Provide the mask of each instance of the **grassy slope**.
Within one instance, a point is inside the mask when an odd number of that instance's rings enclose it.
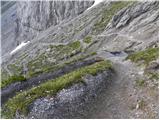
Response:
[[[84,67],[76,70],[70,73],[64,75],[54,80],[51,80],[36,87],[30,89],[26,91],[20,93],[15,96],[8,101],[6,103],[4,106],[5,110],[3,112],[3,116],[7,117],[8,118],[14,118],[14,116],[17,110],[18,110],[23,114],[27,114],[28,111],[27,110],[28,105],[29,105],[35,100],[40,97],[42,97],[50,95],[54,95],[59,91],[64,88],[68,87],[74,83],[83,82],[82,77],[83,76],[84,76],[87,74],[95,75],[99,72],[103,71],[112,67],[111,63],[108,61],[101,61],[89,66]]]
[[[29,71],[27,72],[27,76],[30,78],[34,76],[36,76],[42,73],[52,71],[52,69],[59,68],[59,65],[54,65],[53,62],[50,66],[50,62],[49,64],[47,60],[46,62],[46,57],[43,53],[42,55],[38,56],[38,58],[36,58],[28,62],[28,67]],[[121,9],[125,7],[132,2],[124,2],[120,1],[122,2],[116,2],[112,3],[111,7],[109,9],[107,8],[102,14],[102,18],[96,23],[95,24],[93,28],[93,31],[103,31],[105,27],[109,22],[113,16],[117,12]],[[65,55],[71,54],[72,52],[72,51],[80,49],[80,45],[81,46],[79,41],[74,41],[76,42],[72,42],[67,45],[52,46],[48,46],[52,49],[56,51],[54,52],[58,54],[54,56],[57,59],[59,59]],[[19,68],[15,70],[15,68],[14,67],[14,71],[18,71],[16,73],[16,75],[11,76],[8,78],[4,79],[1,86],[2,88],[14,82],[16,82],[21,81],[18,79],[24,76],[19,74],[18,73],[22,71],[22,68]],[[90,36],[84,38],[84,42],[88,44],[92,41]],[[49,54],[46,56],[50,56],[54,57],[53,54]],[[11,79],[14,78],[17,77],[17,79]],[[42,64],[42,63],[46,63],[47,64]],[[25,79],[26,78],[22,79],[25,80]],[[34,69],[36,68],[37,70]]]
[[[157,59],[159,55],[159,48],[149,48],[143,51],[139,51],[128,56],[127,59],[129,59],[134,62],[143,61],[145,61],[143,63],[145,64],[143,65],[148,65],[149,63],[150,62]]]
[[[139,51],[128,56],[127,59],[129,59],[134,62],[136,63],[140,61],[143,61],[141,65],[144,65],[146,67],[148,66],[151,61],[152,63],[152,61],[157,59],[159,56],[159,48],[149,48],[143,51]],[[145,76],[146,75],[148,76],[150,80],[156,79],[157,81],[159,78],[159,73],[157,72],[145,72]],[[138,86],[144,86],[145,84],[145,80],[143,79],[139,79],[141,80],[137,80],[136,83]]]
[[[21,74],[20,74],[22,71],[22,67],[21,69],[17,69],[17,66],[14,64],[10,64],[7,66],[12,66],[12,69],[10,67],[10,70],[12,70],[16,73],[11,76],[5,78],[6,77],[2,74],[4,73],[1,74],[4,76],[4,78],[1,78],[3,79],[1,84],[1,88],[3,88],[12,83],[26,80],[28,78],[32,78],[30,77],[36,76],[40,74],[45,72],[45,73],[56,70],[57,69],[63,67],[64,64],[65,65],[65,62],[62,66],[61,64],[47,64],[47,61],[46,63],[42,62],[47,59],[42,53],[41,55],[34,59],[28,62],[28,69],[29,67],[28,74],[29,74],[27,78],[26,78]],[[52,48],[56,49],[55,53],[56,52],[58,51],[59,56],[62,56],[67,53],[70,54],[72,51],[80,48],[80,43],[79,41],[74,41],[76,42],[69,43],[68,45],[64,45],[52,46]],[[66,63],[71,62],[75,62],[75,58],[73,61],[72,59],[66,62]],[[40,69],[37,71],[34,70],[38,68]],[[52,57],[54,57],[53,54]],[[59,57],[57,56],[56,56],[57,58]],[[79,57],[78,59],[80,59]]]
[[[92,74],[93,75],[100,71],[105,69],[111,67],[111,65],[107,63],[109,62],[103,61],[104,62],[97,63],[93,65],[82,68],[79,69],[54,80],[49,81],[39,86],[26,91],[18,94],[7,102],[5,105],[8,111],[3,111],[5,116],[10,118],[14,117],[16,110],[20,110],[23,114],[27,113],[27,106],[32,102],[39,97],[49,95],[55,95],[57,92],[65,87],[69,86],[74,83],[83,81],[82,80],[81,77],[82,76],[86,75],[86,73]],[[109,9],[107,8],[102,14],[102,18],[94,25],[93,30],[94,31],[96,31],[96,33],[99,33],[99,31],[103,31],[113,16],[117,12],[121,9],[127,6],[130,2],[116,2],[112,4],[112,5]],[[87,40],[86,43],[89,43],[90,41],[91,40]],[[61,48],[58,48],[60,51],[62,46],[58,46]],[[74,46],[70,46],[73,47],[74,49]],[[66,51],[64,50],[63,50],[64,52]],[[76,46],[75,48],[77,48]]]
[[[31,76],[29,77],[31,77],[35,76],[34,77],[42,73],[46,73],[53,72],[64,67],[66,65],[68,65],[74,63],[78,61],[81,61],[86,58],[91,56],[96,55],[96,53],[92,53],[90,54],[82,55],[74,57],[68,60],[63,63],[57,64],[56,65],[54,64],[48,67],[49,66],[47,66],[43,68],[38,72],[33,72]],[[1,88],[4,88],[9,85],[16,82],[22,82],[27,80],[29,78],[26,78],[22,75],[15,75],[11,76],[7,79],[3,80],[1,83]]]

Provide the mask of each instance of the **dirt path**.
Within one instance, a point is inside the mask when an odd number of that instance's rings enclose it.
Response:
[[[114,75],[113,81],[112,83],[102,95],[99,99],[98,97],[98,102],[95,107],[95,114],[91,115],[90,118],[113,118],[111,119],[118,118],[130,118],[130,112],[129,114],[130,108],[129,104],[130,105],[132,101],[130,101],[130,98],[134,92],[133,84],[132,84],[134,80],[131,74],[132,74],[133,70],[131,66],[129,67],[128,63],[127,65],[123,63],[114,63],[114,69],[116,73],[115,77]]]
[[[158,102],[154,99],[150,100],[150,96],[149,96],[139,88],[137,89],[134,82],[142,77],[142,70],[139,68],[134,64],[128,61],[123,61],[123,59],[127,56],[123,55],[112,57],[108,57],[108,53],[102,52],[98,54],[100,55],[99,56],[112,60],[114,69],[116,74],[115,75],[111,84],[100,96],[97,100],[90,112],[87,118],[93,118],[100,119],[105,118],[110,119],[110,118],[114,119],[119,118],[119,119],[136,118],[151,118],[157,116],[157,117],[159,116],[154,114],[157,114],[153,112],[158,112],[158,110],[152,110],[147,106],[152,106],[153,104],[151,103],[156,103]],[[144,96],[145,98],[143,99],[148,99],[148,101],[144,104],[143,105],[141,101]],[[148,114],[152,113],[151,114],[151,115]]]
[[[113,62],[113,68],[115,72],[115,75],[114,75],[111,83],[109,83],[108,87],[100,94],[91,106],[89,110],[87,112],[85,118],[96,119],[115,119],[146,118],[158,118],[158,93],[157,89],[151,90],[151,88],[147,86],[144,87],[146,88],[141,88],[136,86],[136,80],[138,80],[144,77],[143,74],[143,69],[142,69],[135,64],[129,61],[124,60],[127,56],[128,55],[124,52],[114,52],[112,53],[104,51],[100,51],[97,56],[102,57],[105,59],[110,60]],[[82,66],[83,65],[78,63],[76,68]],[[93,59],[92,62],[90,61],[89,63],[96,62]],[[83,61],[85,65],[84,66],[87,64],[86,61]]]

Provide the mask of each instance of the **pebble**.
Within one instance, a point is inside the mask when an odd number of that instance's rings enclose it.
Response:
[[[136,107],[136,109],[139,109],[139,104],[137,104]]]
[[[139,71],[141,72],[138,72],[139,75],[143,75],[144,71]]]

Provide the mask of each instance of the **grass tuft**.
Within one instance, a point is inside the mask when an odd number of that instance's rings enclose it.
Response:
[[[92,52],[91,55],[97,55],[97,52]]]
[[[64,88],[71,86],[72,84],[84,81],[82,80],[82,76],[84,76],[88,74],[95,75],[99,72],[103,71],[112,67],[112,65],[110,61],[101,61],[85,67],[81,68],[78,69],[74,71],[64,75],[56,79],[48,81],[39,85],[39,86],[32,88],[26,91],[20,93],[15,96],[7,101],[5,105],[4,104],[3,115],[7,118],[14,118],[15,114],[17,110],[22,114],[26,115],[28,112],[28,107],[32,102],[38,98],[50,95],[56,95],[56,93]]]
[[[136,81],[136,85],[140,87],[146,86],[145,85],[145,80],[141,79],[137,80]]]
[[[145,66],[146,65],[150,64],[148,63],[150,62],[157,59],[159,55],[159,48],[149,48],[143,51],[140,51],[132,54],[127,57],[127,59],[129,59],[134,62],[144,61]]]
[[[25,81],[27,79],[23,76],[19,75],[12,75],[14,76],[10,76],[8,79],[1,81],[1,88],[3,88],[12,83],[17,82]]]
[[[88,37],[85,37],[83,41],[88,44],[92,42],[92,37],[90,36],[86,36]]]
[[[78,48],[80,48],[81,44],[80,41],[76,41],[71,43],[70,42],[69,47],[72,48],[74,50]]]
[[[54,65],[58,63],[57,62],[62,60],[63,59],[64,59],[73,54],[73,51],[78,51],[81,47],[80,41],[75,41],[73,42],[72,42],[66,45],[51,45],[48,47],[52,50],[50,51],[54,51],[54,53],[52,52],[47,53],[43,53],[36,58],[32,60],[28,63],[29,70],[28,74],[28,78],[39,75],[40,74],[51,68],[53,68],[53,66],[57,67]],[[47,57],[48,58],[55,59],[55,61],[54,62],[48,61]],[[37,70],[37,71],[35,70],[36,68]]]
[[[151,72],[146,74],[148,75],[150,79],[154,79],[159,80],[159,74],[157,73],[153,73]]]

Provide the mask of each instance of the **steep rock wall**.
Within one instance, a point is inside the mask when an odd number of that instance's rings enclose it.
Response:
[[[33,1],[28,2],[22,1],[24,2],[17,2],[7,8],[5,6],[5,11],[2,16],[2,29],[3,27],[2,31],[2,44],[3,44],[2,48],[2,52],[3,56],[6,53],[10,52],[12,50],[23,41],[26,42],[26,41],[30,41],[35,37],[42,31],[46,30],[48,28],[53,25],[54,26],[60,23],[65,20],[71,19],[82,13],[95,2],[93,1],[46,1],[41,1],[37,2]]]

